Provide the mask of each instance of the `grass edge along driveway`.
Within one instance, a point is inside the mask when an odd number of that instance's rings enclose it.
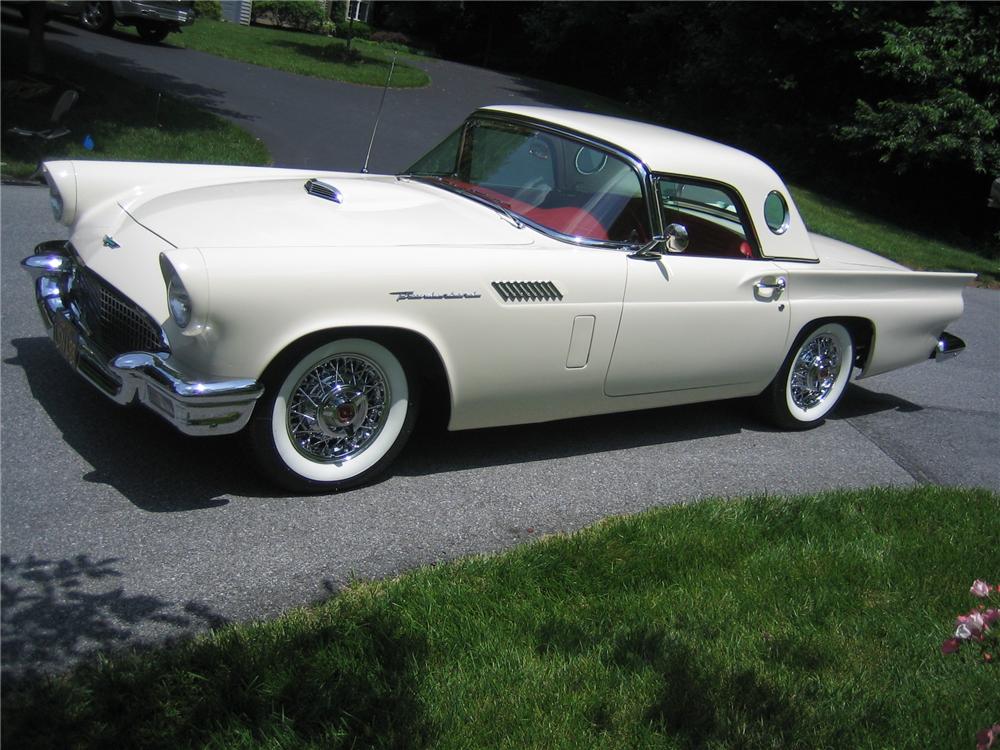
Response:
[[[258,165],[270,164],[270,155],[265,145],[250,133],[225,119],[180,100],[160,93],[81,60],[61,56],[50,49],[46,56],[46,76],[37,77],[25,75],[26,45],[24,37],[3,34],[3,77],[4,81],[2,147],[2,174],[5,179],[25,179],[33,173],[41,159],[88,159]],[[58,96],[67,89],[81,91],[80,99],[59,124],[71,130],[69,135],[51,141],[14,135],[7,131],[12,125],[36,130],[49,127],[48,119]],[[88,136],[92,147],[88,149],[83,142]]]
[[[168,36],[165,44],[197,50],[226,58],[296,74],[368,86],[384,86],[394,53],[400,51],[391,79],[391,88],[417,88],[429,85],[430,79],[427,73],[403,62],[417,57],[400,45],[376,43],[355,38],[349,53],[346,40],[335,37],[263,26],[248,26],[200,18],[196,23],[183,29],[181,33]],[[138,33],[130,28],[120,28],[125,33]]]
[[[991,491],[928,487],[833,492],[807,497],[716,500],[607,520],[575,534],[553,536],[497,556],[471,558],[410,572],[394,580],[355,584],[326,602],[271,621],[231,626],[171,647],[101,659],[60,677],[3,683],[3,741],[13,747],[435,747],[632,748],[655,747],[855,747],[970,748],[977,730],[1000,720],[1000,658],[990,665],[970,652],[943,656],[939,647],[954,628],[954,617],[972,607],[969,586],[976,577],[996,582],[999,496]]]

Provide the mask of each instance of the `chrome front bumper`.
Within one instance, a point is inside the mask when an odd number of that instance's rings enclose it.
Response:
[[[940,362],[956,357],[966,348],[965,342],[960,338],[947,332],[943,332],[940,337],[934,349],[931,353],[930,358]]]
[[[67,362],[86,380],[115,402],[125,405],[137,400],[168,421],[183,433],[191,435],[217,435],[237,432],[248,423],[257,400],[263,394],[263,386],[254,379],[208,379],[195,377],[174,364],[168,352],[130,352],[111,357],[104,355],[89,333],[77,306],[67,299],[69,282],[77,268],[76,261],[66,242],[52,241],[36,246],[34,255],[22,260],[22,266],[34,279],[37,304],[50,337]]]

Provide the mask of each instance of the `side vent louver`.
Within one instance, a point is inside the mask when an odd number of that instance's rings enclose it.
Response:
[[[548,281],[504,281],[491,283],[493,287],[505,302],[524,302],[559,301],[563,299],[563,295],[553,283]]]
[[[304,186],[307,193],[339,204],[343,202],[342,192],[330,183],[320,179],[314,178],[307,181]]]

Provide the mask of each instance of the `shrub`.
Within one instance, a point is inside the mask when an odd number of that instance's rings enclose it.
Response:
[[[194,4],[194,10],[197,17],[213,20],[221,20],[222,16],[221,9],[221,3],[217,0],[197,0]]]
[[[319,3],[313,2],[279,1],[263,1],[257,0],[252,5],[251,18],[254,22],[266,14],[275,25],[305,31],[316,31],[320,29],[325,19],[322,8]]]
[[[341,38],[354,38],[366,40],[371,38],[373,31],[369,25],[363,22],[357,21],[349,21],[338,22],[335,34]]]
[[[370,40],[379,43],[396,44],[408,46],[411,44],[410,38],[404,33],[393,31],[377,31],[371,34]]]

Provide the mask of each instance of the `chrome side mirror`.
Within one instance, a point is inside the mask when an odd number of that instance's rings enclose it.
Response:
[[[673,223],[666,227],[664,237],[667,250],[671,253],[683,253],[687,248],[689,244],[689,238],[687,228],[681,224]]]

